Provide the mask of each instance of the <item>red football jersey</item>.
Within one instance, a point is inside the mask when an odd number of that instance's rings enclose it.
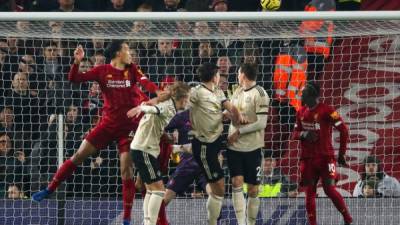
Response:
[[[154,83],[150,82],[138,68],[133,64],[123,70],[118,69],[109,64],[102,65],[95,67],[84,73],[79,73],[79,65],[73,64],[68,75],[68,79],[72,82],[97,81],[101,89],[104,102],[102,110],[102,118],[101,123],[107,123],[108,126],[117,128],[126,127],[136,127],[135,122],[127,117],[127,113],[130,109],[139,105],[143,98],[143,97],[137,83],[139,83],[148,91],[154,93],[158,88]]]
[[[301,107],[296,116],[295,134],[294,135],[298,140],[302,131],[312,131],[316,132],[318,139],[316,142],[312,142],[304,140],[301,141],[301,159],[308,158],[320,158],[326,156],[334,156],[334,151],[332,143],[332,127],[334,127],[340,131],[340,148],[339,150],[341,154],[345,154],[348,137],[348,131],[347,127],[342,119],[335,109],[323,103],[318,103],[317,106],[312,109],[305,106]]]

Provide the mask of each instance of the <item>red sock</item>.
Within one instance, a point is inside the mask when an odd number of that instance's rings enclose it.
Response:
[[[352,222],[352,218],[349,212],[345,202],[343,198],[338,191],[337,191],[335,186],[333,185],[324,185],[323,187],[324,191],[329,198],[330,198],[337,209],[343,216],[344,220],[346,223],[350,223]]]
[[[48,190],[52,192],[54,192],[56,189],[61,183],[62,182],[71,176],[76,169],[78,167],[69,159],[67,159],[57,171],[52,180],[48,186]]]
[[[157,221],[157,225],[168,225],[168,219],[167,221],[165,206],[166,208],[165,202],[163,201],[160,207],[160,211],[159,212]]]
[[[122,186],[123,206],[123,219],[126,220],[130,220],[131,218],[131,212],[133,201],[135,194],[135,185],[133,179],[128,179],[126,180],[122,180]]]
[[[316,187],[312,185],[306,187],[306,209],[309,222],[310,225],[317,225],[316,218],[316,205],[315,201],[316,195]]]

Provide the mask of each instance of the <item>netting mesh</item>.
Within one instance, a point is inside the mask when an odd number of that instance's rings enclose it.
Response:
[[[0,31],[3,36],[18,37],[41,38],[47,38],[51,37],[56,38],[96,38],[123,39],[127,38],[140,40],[145,39],[173,38],[184,39],[205,39],[232,38],[237,39],[268,38],[270,39],[293,38],[312,36],[327,36],[326,32],[322,30],[299,30],[302,20],[296,21],[180,21],[176,22],[164,21],[135,21],[131,22],[123,21],[95,21],[91,22],[85,21],[80,22],[76,21],[72,22],[65,21],[0,21]],[[389,21],[382,20],[360,21],[343,21],[335,21],[335,31],[330,35],[338,37],[360,35],[397,35],[400,31],[400,26],[399,21],[395,20]]]
[[[293,123],[293,108],[289,102],[279,102],[273,80],[277,70],[276,59],[287,52],[296,52],[293,57],[299,59],[303,55],[307,60],[306,80],[316,79],[323,91],[323,100],[338,109],[350,129],[350,142],[347,154],[350,167],[338,169],[339,174],[338,188],[344,196],[364,197],[363,184],[359,179],[365,170],[364,159],[369,155],[375,155],[379,160],[379,170],[394,179],[389,193],[379,188],[376,194],[387,199],[349,200],[350,211],[356,219],[363,222],[370,212],[363,210],[367,203],[385,206],[389,213],[378,213],[368,224],[397,224],[399,206],[393,196],[400,196],[400,184],[396,183],[400,176],[399,129],[400,111],[400,67],[399,63],[400,39],[400,21],[334,21],[334,32],[324,29],[300,29],[302,21],[271,22],[233,21],[197,22],[193,21],[169,22],[51,22],[8,22],[0,21],[0,113],[1,133],[0,193],[7,200],[0,200],[0,224],[118,224],[121,216],[121,183],[118,156],[115,143],[86,160],[50,200],[38,204],[29,201],[31,194],[46,186],[58,167],[58,128],[57,115],[64,115],[64,144],[61,148],[64,160],[72,156],[85,136],[99,120],[103,103],[99,86],[96,82],[73,84],[66,79],[73,59],[73,52],[78,44],[84,45],[85,57],[80,66],[80,72],[105,63],[104,47],[113,39],[125,39],[130,47],[133,60],[154,83],[163,86],[171,78],[188,82],[197,82],[196,69],[204,62],[216,63],[222,76],[220,86],[229,98],[236,86],[238,65],[243,62],[257,63],[259,72],[257,82],[266,90],[272,101],[265,139],[266,155],[275,157],[274,161],[264,164],[264,183],[270,185],[283,184],[280,190],[272,200],[263,200],[257,224],[304,224],[306,220],[302,189],[297,186],[299,174],[299,143],[290,139]],[[170,205],[167,210],[172,224],[206,224],[205,201],[195,199],[205,197],[204,191],[196,178],[178,197],[183,199]],[[302,55],[305,39],[311,37],[323,38],[334,37],[327,57],[312,53]],[[337,224],[333,205],[326,206],[325,200],[320,200],[325,206],[318,208],[320,224]],[[235,224],[234,211],[228,199],[223,209],[221,224]],[[141,200],[137,200],[133,210],[134,224],[141,224]],[[179,160],[169,161],[169,172],[164,176],[166,182],[172,177]],[[230,199],[231,187],[227,167],[225,162],[227,198]],[[339,144],[338,133],[334,132],[334,145],[337,150]],[[387,215],[391,215],[395,220],[387,223]],[[320,197],[325,196],[320,186],[318,192]]]

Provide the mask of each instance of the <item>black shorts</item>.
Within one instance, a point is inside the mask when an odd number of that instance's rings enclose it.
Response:
[[[207,182],[212,183],[217,181],[224,177],[224,173],[219,162],[218,157],[218,153],[220,152],[222,145],[222,139],[220,136],[217,140],[212,143],[208,143],[202,142],[195,138],[192,139],[192,149],[193,155],[196,161],[200,166],[202,170],[205,175]]]
[[[248,184],[256,185],[260,184],[260,182],[262,175],[262,158],[263,158],[261,149],[257,149],[253,151],[249,152],[241,152],[228,149],[227,152],[227,161],[230,173],[230,177],[240,176],[244,176],[244,182]]]
[[[131,150],[131,156],[134,163],[135,167],[138,171],[139,175],[144,183],[147,184],[151,184],[158,181],[162,180],[162,178],[159,163],[157,159],[153,156],[152,155],[142,151],[138,150]]]

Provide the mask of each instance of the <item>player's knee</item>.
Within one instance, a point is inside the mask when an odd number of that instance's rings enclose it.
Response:
[[[239,188],[243,186],[243,181],[244,183],[243,178],[243,176],[236,176],[232,178],[232,184],[233,188]]]
[[[223,179],[222,179],[218,180],[218,181],[214,183],[210,183],[211,191],[212,189],[212,194],[222,197],[224,196],[225,192],[225,188]]]
[[[147,185],[148,189],[152,191],[165,191],[165,189],[164,185],[162,181],[158,181]]]
[[[314,198],[316,195],[316,187],[314,185],[310,185],[306,187],[306,192],[305,190],[306,196],[307,198],[311,198],[309,197]]]
[[[176,197],[176,193],[170,189],[166,189],[166,193],[164,199],[165,204],[168,205],[170,201]]]
[[[250,185],[248,187],[248,196],[254,198],[258,196],[258,186]]]
[[[144,186],[142,182],[137,182],[136,180],[135,185],[135,189],[140,192],[141,191],[144,189]]]
[[[121,178],[124,179],[132,179],[133,177],[133,170],[131,166],[127,165],[123,165],[121,164],[120,172],[121,174]]]
[[[325,193],[328,197],[332,195],[336,190],[335,186],[332,184],[325,184],[324,182],[323,187],[323,189]]]

